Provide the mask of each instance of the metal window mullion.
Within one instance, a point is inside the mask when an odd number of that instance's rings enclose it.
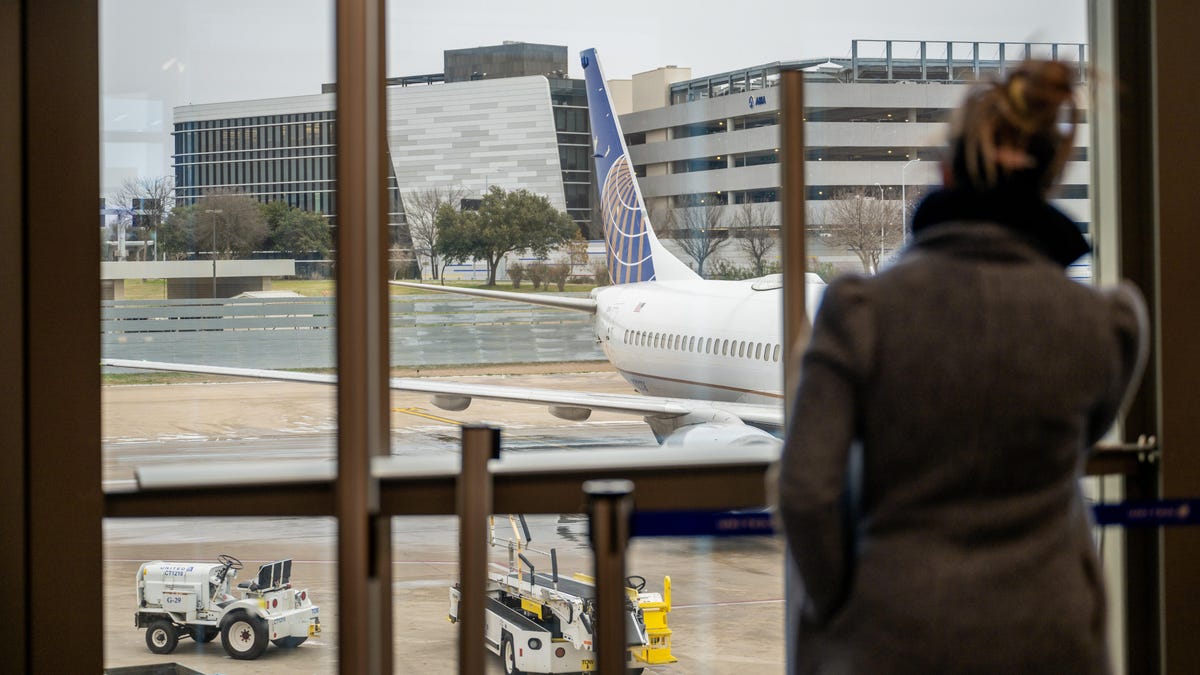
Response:
[[[384,0],[338,0],[336,9],[337,33],[337,169],[338,263],[337,267],[338,473],[335,489],[335,510],[338,518],[339,668],[343,674],[391,673],[391,646],[390,522],[380,514],[378,482],[370,476],[371,457],[388,453],[388,334],[385,266],[387,248],[384,104]]]
[[[784,282],[782,343],[785,347],[785,356],[781,361],[784,372],[785,415],[790,413],[798,376],[798,361],[801,347],[805,344],[809,329],[805,303],[805,269],[803,261],[807,260],[805,234],[805,166],[803,72],[788,71],[781,74],[782,95],[781,112],[781,242]],[[799,581],[789,552],[785,557],[785,587],[788,597],[785,601],[785,657],[789,673],[794,669],[794,638],[799,608],[792,598]],[[889,72],[891,62],[889,42]]]

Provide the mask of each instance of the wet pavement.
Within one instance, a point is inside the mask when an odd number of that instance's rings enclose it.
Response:
[[[176,662],[205,674],[337,673],[336,523],[330,518],[205,518],[199,513],[195,519],[110,519],[105,521],[105,662],[108,667]],[[333,457],[334,423],[332,389],[309,385],[249,382],[245,383],[105,387],[104,394],[105,480],[128,479],[137,466],[184,462]],[[664,575],[671,576],[674,606],[669,618],[678,663],[647,669],[654,674],[782,673],[782,542],[771,537],[635,539],[631,544],[627,572],[645,577],[651,590],[661,590]],[[134,582],[139,564],[151,560],[208,561],[228,552],[246,563],[245,579],[260,563],[293,557],[293,586],[308,588],[321,610],[323,634],[292,650],[271,647],[256,661],[237,661],[226,656],[218,640],[202,646],[184,638],[174,653],[160,657],[147,651],[143,631],[134,628]],[[457,627],[447,621],[448,589],[457,576],[457,518],[450,516],[393,518],[392,551],[395,673],[455,673]],[[568,423],[551,417],[541,407],[481,402],[458,414],[439,410],[417,395],[394,396],[392,451],[400,456],[458,452],[457,423],[502,422],[506,451],[522,452],[616,444],[652,448],[653,440],[643,422],[626,417],[599,414],[587,423]],[[528,516],[534,548],[556,548],[561,574],[592,571],[584,519],[578,514]],[[614,372],[472,378],[495,383],[625,392],[629,388]],[[497,536],[511,537],[507,517],[497,517]],[[496,547],[491,561],[506,564],[506,548]],[[501,673],[499,658],[488,658],[489,673]]]

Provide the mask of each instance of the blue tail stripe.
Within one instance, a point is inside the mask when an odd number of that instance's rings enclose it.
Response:
[[[610,278],[613,283],[630,283],[654,280],[655,273],[647,229],[647,215],[639,194],[622,135],[594,49],[581,51],[581,61],[585,76],[598,182],[601,187],[600,204],[603,221]]]

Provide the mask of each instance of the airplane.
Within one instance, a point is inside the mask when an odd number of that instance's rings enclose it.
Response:
[[[643,416],[660,445],[677,447],[695,441],[727,445],[778,444],[783,424],[783,369],[789,349],[782,342],[782,280],[780,274],[740,281],[704,280],[662,245],[652,228],[595,50],[580,52],[586,83],[610,284],[593,290],[588,298],[569,297],[391,281],[394,285],[431,291],[506,300],[589,313],[594,317],[594,333],[606,357],[639,394],[619,395],[392,378],[392,389],[431,394],[435,406],[452,411],[465,410],[473,399],[545,404],[554,417],[582,422],[595,410]],[[336,383],[336,376],[253,369],[198,366],[106,358],[101,365],[326,383]],[[818,275],[807,273],[806,302],[811,319],[825,286]]]

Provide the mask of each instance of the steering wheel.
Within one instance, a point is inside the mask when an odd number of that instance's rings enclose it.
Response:
[[[240,570],[243,568],[242,562],[236,558],[227,554],[219,554],[217,557],[218,562],[225,566],[227,569]]]
[[[646,587],[646,580],[644,577],[636,575],[632,575],[627,577],[626,578],[626,585],[638,592],[640,592]]]

